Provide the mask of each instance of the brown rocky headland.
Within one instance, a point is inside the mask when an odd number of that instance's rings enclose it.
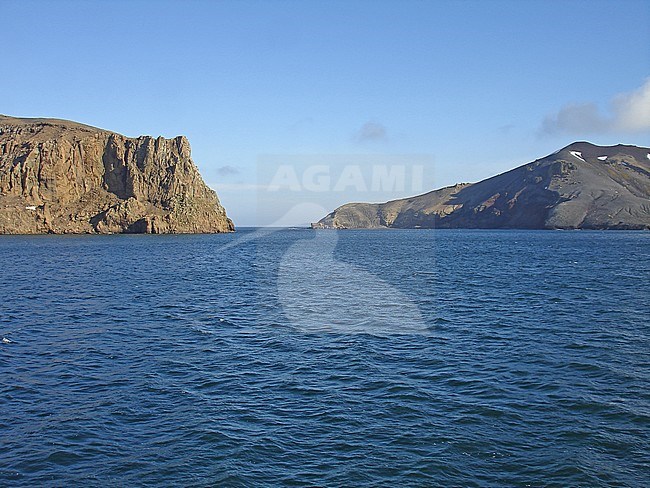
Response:
[[[146,137],[131,138],[109,131],[65,120],[17,118],[0,115],[0,234],[129,233],[214,233],[234,231],[234,226],[214,191],[205,184],[191,157],[189,141],[182,135],[171,139]]]

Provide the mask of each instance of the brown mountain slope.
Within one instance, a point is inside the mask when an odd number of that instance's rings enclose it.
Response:
[[[0,116],[0,233],[10,234],[61,233],[205,233],[226,232],[235,230],[215,192],[204,183],[190,156],[189,142],[182,136],[170,139],[148,137],[128,138],[119,134],[73,122],[55,119],[25,119]]]
[[[603,147],[584,142],[576,142],[551,155],[507,172],[474,184],[462,184],[437,190],[421,195],[380,204],[353,203],[341,206],[312,226],[316,228],[518,228],[545,229],[650,229],[650,148],[622,145]]]

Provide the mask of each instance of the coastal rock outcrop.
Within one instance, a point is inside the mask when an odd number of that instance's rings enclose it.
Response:
[[[507,172],[473,184],[458,184],[421,195],[379,204],[352,203],[341,206],[317,222],[312,224],[313,228],[517,228],[540,229],[650,229],[650,149],[631,145],[598,146],[585,142],[576,142],[550,155]]]
[[[233,231],[234,227],[214,191],[205,184],[191,158],[189,141],[183,136],[169,139],[146,136],[130,138],[108,131],[64,120],[50,119],[25,119],[0,116],[0,234],[76,233],[212,233]]]

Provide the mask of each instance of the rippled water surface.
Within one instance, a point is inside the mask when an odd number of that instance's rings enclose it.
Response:
[[[233,235],[177,236],[0,237],[0,486],[266,485],[389,486],[650,486],[650,233],[614,232],[453,231],[241,231]]]

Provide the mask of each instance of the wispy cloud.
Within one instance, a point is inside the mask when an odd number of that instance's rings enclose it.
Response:
[[[312,117],[304,117],[302,118],[297,120],[291,124],[289,125],[289,129],[294,131],[304,129],[313,125],[314,123],[314,118]]]
[[[601,133],[612,127],[612,121],[604,118],[600,113],[596,104],[592,103],[574,103],[565,105],[556,114],[548,116],[542,121],[541,133],[547,135],[564,134]]]
[[[375,142],[384,141],[388,139],[387,131],[384,125],[376,122],[368,121],[363,125],[355,135],[354,139],[358,142]]]
[[[238,169],[232,166],[228,165],[221,167],[217,169],[217,174],[220,176],[224,177],[239,174],[240,172]]]
[[[214,189],[219,192],[226,192],[233,191],[231,192],[252,191],[261,191],[268,190],[269,186],[265,185],[250,183],[239,182],[235,183],[221,183],[211,182],[207,184],[210,188]]]
[[[609,102],[610,112],[602,115],[596,103],[574,103],[565,105],[556,113],[545,118],[542,123],[540,130],[542,135],[569,134],[574,135],[604,133],[637,132],[650,131],[650,77],[642,86],[635,90],[617,95]]]

